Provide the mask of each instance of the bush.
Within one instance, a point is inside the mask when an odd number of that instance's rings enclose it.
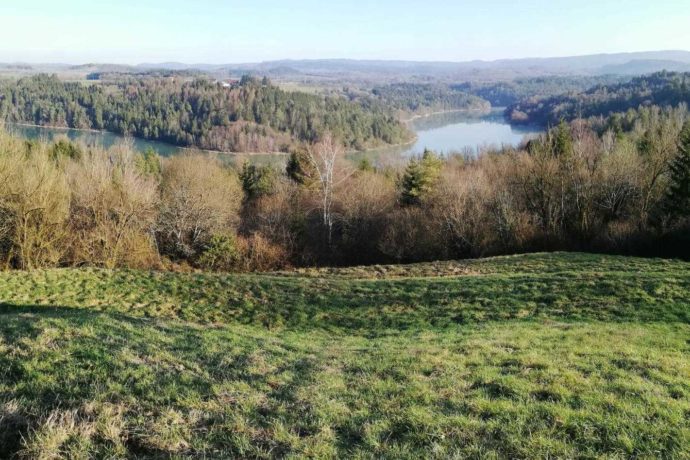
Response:
[[[200,257],[197,264],[201,268],[216,271],[267,271],[287,267],[287,255],[284,249],[277,245],[272,243],[260,234],[256,233],[248,237],[236,236],[231,234],[213,235]]]
[[[242,189],[236,176],[221,165],[217,158],[201,154],[186,154],[171,158],[164,162],[162,170],[161,193],[162,206],[158,222],[157,234],[161,248],[165,254],[175,258],[196,258],[214,235],[232,230],[237,226],[242,198]]]
[[[158,259],[153,234],[158,214],[159,199],[156,179],[142,172],[137,161],[137,157],[131,150],[124,148],[109,151],[95,150],[89,151],[81,161],[70,163],[66,169],[72,197],[69,223],[70,231],[70,261],[74,264],[88,264],[108,267],[145,267]]]
[[[271,166],[263,165],[256,165],[245,162],[242,167],[240,174],[240,178],[245,195],[248,200],[256,199],[262,196],[271,194],[275,191],[276,183],[276,171]]]
[[[240,261],[240,255],[235,236],[230,234],[220,234],[212,236],[206,245],[198,261],[198,265],[202,268],[215,271],[232,271],[237,269]]]
[[[244,271],[268,271],[283,268],[289,266],[288,255],[283,247],[273,243],[258,232],[247,237],[240,237],[238,241],[240,267]]]
[[[64,175],[52,160],[44,145],[30,153],[25,153],[25,144],[2,133],[0,140],[0,245],[3,264],[8,267],[17,267],[25,269],[53,266],[60,262],[65,249],[66,228],[65,224],[69,215],[69,192]]]

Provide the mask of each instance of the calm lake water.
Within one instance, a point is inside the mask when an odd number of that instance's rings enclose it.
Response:
[[[470,150],[476,153],[479,149],[489,146],[499,147],[503,145],[517,146],[526,136],[534,135],[536,131],[532,128],[514,127],[505,122],[502,111],[495,110],[486,115],[478,116],[460,112],[441,114],[417,119],[411,122],[411,127],[417,134],[417,141],[406,149],[403,153],[407,155],[421,153],[426,148],[445,154]]]
[[[102,131],[86,131],[69,129],[29,126],[6,123],[5,128],[8,132],[13,133],[24,138],[51,141],[58,137],[67,136],[71,141],[81,142],[90,146],[101,146],[107,149],[116,144],[122,142],[133,142],[135,149],[142,152],[149,148],[151,148],[159,154],[163,156],[168,156],[176,154],[182,150],[178,147],[167,143],[146,140],[135,138],[126,138],[118,134]]]
[[[438,114],[416,119],[409,123],[410,128],[417,133],[417,141],[408,145],[350,154],[355,160],[364,157],[374,160],[391,159],[403,160],[411,156],[421,154],[426,147],[441,154],[457,153],[474,153],[486,146],[517,145],[526,137],[535,135],[539,130],[522,127],[512,127],[504,121],[501,110],[495,110],[486,115],[476,115],[460,112]],[[126,138],[117,134],[106,132],[96,132],[67,129],[6,124],[7,130],[28,139],[41,139],[50,141],[59,136],[65,136],[74,141],[82,142],[88,145],[98,145],[108,148],[117,143],[130,140],[137,150],[143,151],[150,147],[162,156],[169,156],[182,152],[180,148],[166,143],[139,139]],[[253,155],[252,159],[258,162],[283,162],[286,157],[268,153],[267,155]]]
[[[461,153],[476,153],[485,147],[500,147],[504,145],[517,146],[526,138],[532,137],[538,134],[539,130],[531,127],[514,127],[505,122],[501,110],[496,109],[487,114],[482,115],[463,112],[453,112],[433,115],[416,119],[409,123],[410,128],[417,134],[416,142],[404,146],[380,149],[369,153],[375,157],[394,156],[406,158],[423,153],[425,147],[440,154]]]

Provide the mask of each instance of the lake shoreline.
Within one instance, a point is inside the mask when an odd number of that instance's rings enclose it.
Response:
[[[204,149],[196,147],[191,147],[179,146],[162,141],[152,140],[134,136],[126,136],[106,130],[102,130],[83,128],[75,128],[60,126],[46,125],[42,125],[20,122],[8,122],[3,122],[5,126],[16,126],[41,129],[90,133],[102,135],[111,135],[120,137],[125,141],[129,139],[155,143],[167,146],[178,150],[181,152],[199,152],[207,154],[215,154],[234,157],[249,156],[247,157],[264,156],[285,157],[289,154],[285,152],[238,152]],[[355,150],[347,151],[347,155],[360,154],[375,151],[384,148],[398,148],[410,145],[417,141],[417,133],[413,132],[413,136],[410,140],[400,143],[368,148],[361,150]],[[158,152],[159,155],[166,156],[162,154]]]
[[[406,146],[411,145],[417,142],[418,138],[418,135],[415,131],[413,137],[409,140],[404,142],[393,144],[375,147],[367,148],[363,150],[351,150],[346,152],[347,155],[353,155],[370,153],[382,150],[383,149],[394,149]]]
[[[408,121],[410,129],[415,132],[416,138],[414,142],[409,142],[400,147],[377,149],[370,152],[374,154],[397,155],[406,158],[417,155],[421,155],[424,150],[428,149],[442,155],[471,152],[476,154],[487,149],[494,148],[498,149],[508,146],[517,146],[524,140],[525,136],[533,136],[537,132],[529,130],[524,130],[514,127],[501,116],[502,111],[501,107],[495,107],[488,111],[480,110],[459,109],[418,115]]]
[[[422,114],[417,114],[407,119],[400,119],[400,123],[408,124],[420,119],[427,118],[439,115],[457,113],[478,113],[483,116],[490,114],[493,110],[493,107],[487,111],[480,109],[456,109],[439,111]],[[386,150],[391,150],[415,144],[419,138],[418,132],[412,130],[413,136],[410,140],[404,142],[382,146],[367,148],[363,150],[351,150],[346,153],[349,155],[363,154]]]
[[[219,154],[233,156],[245,155],[250,156],[264,155],[285,156],[287,152],[236,152],[216,150],[193,147],[180,146],[163,141],[149,139],[133,136],[128,136],[110,131],[106,130],[101,130],[89,128],[78,128],[50,125],[43,125],[21,122],[13,122],[3,121],[4,126],[17,126],[42,129],[59,130],[68,132],[72,131],[90,133],[103,135],[107,134],[120,137],[125,141],[129,139],[161,144],[172,148],[187,151],[193,151],[211,154]]]
[[[470,109],[455,109],[438,111],[421,114],[415,114],[409,118],[399,120],[403,123],[410,123],[416,120],[430,117],[438,115],[448,114],[455,113],[466,113],[470,114],[477,113],[481,115],[487,115],[494,111],[494,107],[491,107],[487,110],[478,108]]]
[[[408,128],[411,137],[397,144],[370,146],[362,150],[344,149],[348,158],[370,157],[375,158],[381,154],[388,155],[398,155],[404,158],[422,153],[425,147],[444,155],[453,152],[478,151],[488,146],[517,145],[523,140],[525,135],[533,135],[541,131],[517,129],[500,116],[501,108],[496,107],[488,111],[481,109],[457,109],[418,114],[404,122]],[[234,152],[178,146],[164,142],[147,140],[139,137],[125,137],[107,130],[81,129],[58,126],[37,125],[30,123],[3,122],[7,130],[27,139],[52,139],[63,134],[67,135],[71,140],[89,145],[99,145],[106,149],[121,142],[133,142],[133,149],[142,152],[152,147],[160,156],[167,157],[195,151],[236,162],[249,161],[261,161],[265,158],[276,159],[268,161],[284,162],[288,155],[286,152]],[[93,140],[90,136],[97,136]]]

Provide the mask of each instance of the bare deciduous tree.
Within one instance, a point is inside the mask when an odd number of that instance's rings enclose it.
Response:
[[[127,148],[118,148],[108,152],[100,150],[90,151],[82,161],[69,164],[66,170],[72,194],[70,229],[73,235],[73,262],[98,264],[110,268],[126,265],[139,265],[137,260],[151,258],[154,252],[152,233],[157,214],[158,197],[157,182],[154,177],[143,174],[137,169],[133,151]]]
[[[158,231],[166,250],[175,256],[191,257],[198,253],[201,247],[214,233],[231,231],[236,226],[243,193],[237,177],[233,175],[215,158],[201,154],[191,154],[173,157],[163,164],[162,191],[162,204],[158,227]]]
[[[5,265],[12,264],[24,269],[29,269],[57,264],[63,254],[65,231],[64,224],[69,214],[69,194],[66,182],[63,174],[50,159],[44,148],[27,157],[19,145],[13,145],[0,156],[0,178],[2,182],[0,193],[0,236],[4,236],[5,243]]]
[[[332,134],[326,133],[320,141],[308,148],[307,153],[310,162],[317,173],[317,183],[320,197],[320,207],[322,222],[326,230],[326,240],[329,247],[331,246],[334,221],[333,203],[334,191],[335,187],[347,178],[352,171],[348,172],[342,167],[338,168],[344,154],[344,149],[342,144],[338,142]]]

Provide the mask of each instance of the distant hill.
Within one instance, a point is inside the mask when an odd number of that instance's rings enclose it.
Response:
[[[606,74],[608,75],[576,76],[550,76],[519,78],[509,81],[485,82],[466,82],[450,85],[454,88],[482,98],[495,107],[506,107],[526,99],[535,97],[540,98],[560,95],[565,93],[580,92],[598,85],[608,85],[622,83],[630,81],[631,76]]]
[[[585,91],[568,93],[549,97],[530,97],[508,107],[505,115],[514,123],[539,124],[544,125],[557,123],[561,120],[571,120],[579,117],[606,116],[645,106],[677,106],[682,103],[690,105],[690,73],[661,72],[635,78],[628,82],[595,86]]]
[[[69,67],[69,70],[81,71],[90,72],[132,72],[136,70],[133,66],[124,65],[118,64],[108,64],[90,63],[86,63],[88,64],[74,65]]]
[[[225,73],[236,76],[248,73],[262,75],[290,77],[331,78],[335,77],[377,80],[423,80],[434,79],[454,81],[477,80],[501,80],[534,76],[602,75],[613,74],[627,75],[649,73],[665,70],[674,71],[682,71],[690,68],[690,51],[656,51],[652,52],[622,53],[548,58],[507,59],[492,61],[438,62],[333,59],[301,60],[282,60],[257,63],[218,65],[191,65],[187,68],[197,68],[208,71]],[[165,68],[165,64],[156,64],[160,68]],[[181,64],[174,64],[175,68],[179,69]]]
[[[617,75],[640,75],[652,73],[662,70],[681,72],[685,72],[690,71],[690,63],[670,60],[633,60],[623,64],[602,66],[601,71],[606,74]]]
[[[201,63],[189,64],[178,62],[144,63],[133,66],[102,63],[73,66],[62,64],[31,64],[32,69],[36,72],[44,72],[57,69],[64,70],[96,72],[110,72],[115,66],[119,71],[140,72],[144,70],[198,70],[219,78],[234,77],[249,74],[287,80],[361,80],[377,82],[427,82],[431,80],[451,82],[472,81],[495,81],[544,76],[601,75],[639,75],[663,70],[676,71],[690,70],[690,52],[680,50],[605,54],[546,58],[503,59],[491,61],[439,62],[388,60],[317,59],[309,60],[280,60],[252,63],[224,64],[211,64]],[[7,64],[0,64],[0,70]]]

